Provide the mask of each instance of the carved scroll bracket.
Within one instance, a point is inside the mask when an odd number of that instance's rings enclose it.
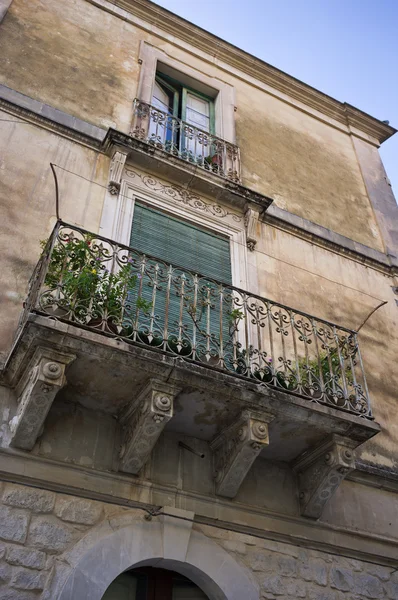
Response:
[[[254,251],[259,238],[259,228],[258,226],[260,214],[262,209],[258,206],[253,204],[248,204],[245,214],[246,240],[247,246],[250,251]]]
[[[146,462],[166,424],[173,417],[173,401],[178,392],[175,387],[152,379],[145,387],[121,417],[120,421],[123,427],[123,439],[120,454],[119,470],[133,474],[137,474]]]
[[[257,412],[245,410],[235,422],[214,439],[211,445],[214,455],[214,475],[216,482],[216,493],[221,496],[231,498],[235,497],[252,464],[263,448],[269,444],[268,425],[274,417],[265,411]]]
[[[9,423],[11,434],[10,445],[27,450],[31,450],[42,430],[47,415],[58,391],[66,384],[65,367],[75,359],[74,355],[61,353],[39,347],[35,352],[17,388],[17,398],[18,406],[16,414]]]
[[[112,159],[111,159],[109,176],[108,191],[113,195],[118,195],[120,190],[121,180],[124,167],[129,152],[123,152],[119,150],[116,150],[113,155]]]
[[[293,467],[298,476],[301,515],[316,519],[320,517],[324,508],[348,473],[355,469],[355,454],[351,441],[334,435],[312,451],[306,453],[296,461]]]

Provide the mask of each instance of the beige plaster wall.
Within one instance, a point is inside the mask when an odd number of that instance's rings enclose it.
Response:
[[[245,82],[241,73],[233,75],[217,65],[211,55],[203,60],[194,48],[184,51],[175,44],[171,35],[161,39],[82,0],[55,2],[51,0],[15,0],[0,28],[0,82],[23,93],[102,127],[112,126],[127,132],[131,122],[132,102],[137,93],[139,71],[138,52],[140,41],[145,39],[170,56],[206,74],[233,85],[236,91],[236,119],[237,141],[241,149],[243,184],[272,197],[279,206],[374,248],[383,250],[382,240],[369,202],[350,137],[345,134],[268,94],[258,86]]]
[[[379,272],[266,224],[261,224],[261,235],[256,255],[260,294],[303,311],[352,329],[357,329],[371,311],[382,301],[389,301],[373,315],[361,330],[358,337],[363,359],[375,419],[382,426],[382,432],[363,446],[363,458],[387,467],[398,468],[398,424],[396,409],[398,382],[398,372],[396,366],[396,358],[398,354],[398,312],[392,287],[393,279]]]
[[[40,255],[40,241],[48,237],[56,221],[55,194],[54,182],[50,167],[50,161],[88,179],[106,185],[110,159],[92,150],[29,123],[25,122],[8,113],[0,111],[0,118],[18,122],[0,122],[0,221],[1,225],[0,248],[1,259],[0,314],[0,351],[4,356],[10,348],[15,329],[22,309],[22,303],[26,296],[27,284]],[[60,191],[60,215],[62,219],[98,232],[102,209],[104,189],[70,173],[57,169]]]

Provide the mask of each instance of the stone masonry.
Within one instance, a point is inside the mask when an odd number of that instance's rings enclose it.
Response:
[[[130,510],[113,505],[30,487],[5,483],[0,486],[0,600],[50,600],[49,591],[52,580],[68,564],[65,555],[88,532],[105,520]],[[219,529],[200,526],[201,531],[216,542],[252,571],[260,586],[262,599],[273,600],[294,600],[300,598],[308,600],[360,600],[379,599],[398,600],[398,570],[343,557]]]

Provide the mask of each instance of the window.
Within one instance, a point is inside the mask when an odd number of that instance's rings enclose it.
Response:
[[[212,359],[233,351],[229,342],[229,322],[228,309],[230,302],[231,293],[228,287],[232,282],[229,238],[224,237],[149,207],[136,201],[134,209],[130,246],[145,255],[155,257],[160,260],[147,259],[140,283],[140,289],[131,291],[131,305],[136,306],[135,295],[139,295],[146,301],[152,303],[152,314],[140,315],[140,337],[142,342],[167,349],[195,359],[202,359],[206,356]],[[171,271],[170,264],[174,267]]]
[[[194,162],[204,165],[214,165],[213,157],[219,154],[218,144],[215,138],[215,112],[213,99],[197,91],[183,85],[169,76],[157,73],[155,79],[151,104],[157,111],[153,112],[149,128],[149,140],[156,144],[161,146],[167,151]]]
[[[171,571],[148,567],[146,568],[139,568],[120,575],[113,581],[104,594],[102,600],[208,600],[208,597],[203,593],[201,589],[188,579],[180,574]]]

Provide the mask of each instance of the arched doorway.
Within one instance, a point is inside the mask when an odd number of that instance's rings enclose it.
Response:
[[[207,600],[260,600],[259,586],[250,571],[213,540],[193,528],[193,513],[172,507],[163,507],[165,514],[149,521],[143,517],[142,512],[130,511],[124,512],[119,516],[103,522],[82,538],[74,548],[65,555],[65,563],[71,567],[61,571],[59,579],[55,577],[52,582],[51,599],[62,600],[115,600],[103,596],[120,575],[130,575],[135,570],[149,567],[170,571],[181,576],[195,584],[194,590],[201,590]],[[116,595],[116,600],[131,600],[128,595],[119,599]]]
[[[144,567],[131,570],[121,574],[110,584],[103,597],[102,600],[209,600],[208,596],[192,581],[179,573],[169,570],[151,567]]]

